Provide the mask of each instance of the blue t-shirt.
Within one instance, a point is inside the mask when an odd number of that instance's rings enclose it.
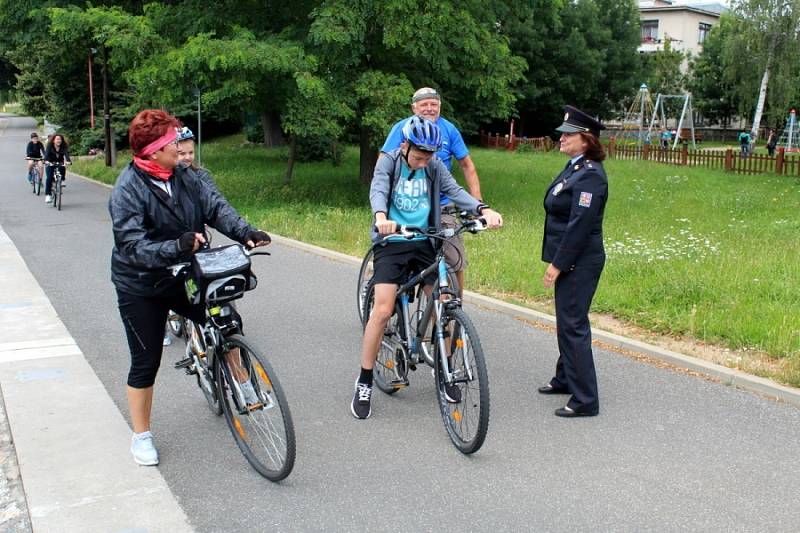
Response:
[[[415,226],[425,228],[429,226],[430,204],[429,183],[424,169],[412,172],[405,162],[401,163],[401,176],[394,188],[391,195],[391,204],[389,208],[388,219],[394,221],[399,225]],[[397,236],[386,240],[408,240],[403,237]],[[426,236],[418,236],[411,240],[425,240]]]
[[[449,171],[452,167],[452,159],[460,160],[469,155],[468,150],[459,131],[452,123],[440,116],[436,123],[440,129],[442,140],[442,147],[436,154]],[[403,140],[402,128],[410,117],[398,121],[392,128],[380,152],[387,153],[400,147]],[[449,203],[447,196],[440,192],[441,205],[445,205]]]

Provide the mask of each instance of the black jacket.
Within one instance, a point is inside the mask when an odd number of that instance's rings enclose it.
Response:
[[[29,142],[26,148],[26,157],[31,158],[44,158],[45,146],[40,142],[37,143]]]
[[[171,197],[156,184],[154,179],[131,163],[122,171],[110,196],[109,205],[115,243],[111,259],[111,279],[118,290],[135,295],[149,297],[164,295],[175,290],[180,282],[173,278],[167,267],[190,258],[191,252],[179,253],[176,239],[187,232],[203,233],[206,223],[237,242],[244,242],[248,233],[254,230],[237,212],[216,189],[211,188],[190,169],[177,167],[169,181],[172,192]]]
[[[558,175],[548,188],[544,201],[546,215],[542,251],[542,260],[552,264],[562,271],[568,271],[574,266],[591,266],[604,265],[605,259],[602,231],[603,214],[608,195],[608,182],[602,164],[582,158],[574,164],[570,165]]]
[[[60,151],[56,150],[52,142],[50,142],[47,147],[45,151],[44,159],[49,162],[55,164],[59,165],[64,166],[65,162],[66,161],[71,163],[68,147],[63,143]]]

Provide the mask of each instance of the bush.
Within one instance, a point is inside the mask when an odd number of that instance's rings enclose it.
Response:
[[[296,157],[298,161],[305,162],[331,160],[335,166],[341,162],[341,149],[337,150],[335,145],[329,138],[319,137],[301,137],[297,139],[297,146]]]
[[[248,142],[255,143],[259,143],[259,144],[264,142],[264,136],[263,129],[259,120],[248,120],[244,126],[243,130],[245,137]]]

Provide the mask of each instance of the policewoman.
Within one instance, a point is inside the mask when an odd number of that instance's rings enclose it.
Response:
[[[544,201],[546,216],[543,240],[542,260],[548,264],[543,279],[545,288],[555,287],[555,305],[559,354],[555,375],[548,384],[537,389],[541,394],[570,396],[565,405],[554,412],[559,417],[596,416],[599,412],[598,388],[591,344],[591,334],[588,312],[605,263],[602,229],[603,216],[608,194],[607,178],[601,162],[606,158],[598,134],[605,127],[585,113],[571,106],[566,106],[563,124],[556,131],[561,132],[560,151],[570,158],[565,168],[548,187]]]

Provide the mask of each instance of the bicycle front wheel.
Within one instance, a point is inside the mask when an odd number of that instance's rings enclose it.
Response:
[[[55,190],[57,190],[57,195],[54,199],[54,203],[55,204],[59,212],[62,208],[62,204],[63,192],[62,182],[61,184],[60,180]]]
[[[263,476],[272,481],[278,481],[287,477],[293,469],[296,454],[294,428],[288,404],[276,374],[265,358],[241,335],[233,335],[225,340],[226,354],[218,359],[216,367],[216,376],[218,391],[226,420],[237,445],[251,466]],[[250,394],[242,390],[242,384],[252,387]]]
[[[374,271],[373,260],[373,248],[371,247],[368,251],[363,260],[359,272],[357,287],[357,305],[359,316],[362,326],[365,325],[368,318],[364,314],[364,306],[365,300],[369,286],[369,282],[371,281]]]
[[[487,435],[490,412],[490,403],[488,377],[484,356],[477,332],[469,317],[460,309],[446,310],[443,319],[449,353],[448,364],[453,376],[452,383],[446,384],[440,363],[441,359],[439,343],[435,342],[434,352],[436,361],[437,395],[441,415],[449,437],[458,450],[465,454],[475,453],[483,444]]]
[[[385,328],[373,370],[374,383],[381,391],[389,395],[394,394],[407,385],[407,356],[398,337],[398,315],[396,311],[389,320]],[[364,302],[363,317],[364,328],[369,319],[374,305],[374,284],[368,281]]]

